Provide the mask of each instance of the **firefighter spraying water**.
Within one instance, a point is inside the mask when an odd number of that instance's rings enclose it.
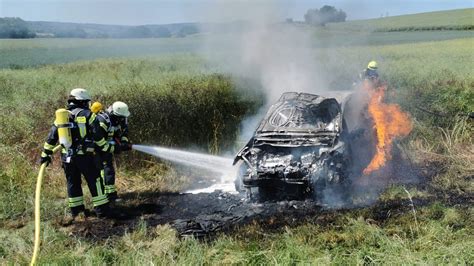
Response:
[[[131,144],[128,137],[128,118],[130,114],[128,107],[124,102],[118,101],[112,104],[107,110],[102,110],[102,106],[99,102],[95,102],[91,107],[91,110],[97,115],[97,119],[100,125],[99,130],[103,135],[107,136],[106,141],[108,145],[104,145],[103,149],[97,153],[97,158],[99,166],[101,169],[101,176],[104,180],[105,192],[109,201],[112,203],[119,201],[117,190],[115,184],[115,177],[114,154],[118,154],[122,152],[131,150],[132,145]]]
[[[120,218],[121,214],[110,207],[110,202],[117,199],[113,155],[131,149],[186,166],[200,168],[220,174],[220,180],[206,188],[187,192],[194,193],[211,193],[216,190],[227,192],[238,190],[242,185],[249,187],[260,177],[268,181],[273,178],[280,178],[293,186],[304,182],[320,185],[322,179],[338,185],[347,178],[351,147],[344,145],[353,141],[353,133],[347,130],[341,105],[335,100],[308,94],[283,94],[280,105],[273,107],[277,111],[269,113],[267,120],[263,119],[261,127],[269,125],[280,129],[273,137],[267,130],[263,136],[258,135],[248,142],[254,146],[242,150],[236,157],[245,161],[245,165],[252,167],[258,158],[261,166],[246,172],[248,177],[234,184],[234,178],[239,177],[241,166],[234,167],[232,158],[224,157],[154,146],[132,145],[128,138],[128,117],[130,113],[126,104],[122,102],[114,102],[106,111],[98,101],[89,108],[91,97],[85,89],[76,88],[69,93],[67,108],[56,110],[56,117],[41,154],[41,166],[37,185],[35,207],[35,247],[32,264],[37,260],[39,246],[40,196],[41,184],[45,168],[51,162],[52,154],[61,148],[61,160],[67,181],[68,203],[71,212],[67,218],[73,223],[80,215],[87,217],[92,213],[85,208],[81,184],[81,175],[85,178],[92,196],[92,202],[97,218]],[[376,61],[371,61],[361,75],[361,86],[368,98],[366,104],[366,115],[373,123],[374,153],[369,162],[365,164],[361,175],[368,175],[382,168],[391,158],[391,148],[395,139],[406,136],[410,133],[412,126],[409,116],[401,110],[399,105],[384,103],[386,86],[380,83]],[[311,112],[305,112],[306,101],[311,102],[316,109]],[[281,194],[281,190],[273,190],[267,186],[265,191],[270,191],[271,197]],[[298,175],[298,171],[310,174],[303,176],[303,181],[294,180]],[[294,152],[297,146],[302,146],[305,152]],[[286,127],[295,130],[286,132],[280,130]],[[280,146],[289,154],[285,154],[276,148]],[[309,124],[301,124],[303,116]],[[271,147],[270,151],[264,151],[263,146]],[[314,138],[307,137],[310,133],[315,134]],[[282,175],[278,174],[277,168],[281,169]],[[262,158],[255,155],[262,152]],[[316,145],[317,152],[311,148]],[[231,200],[240,201],[238,197]],[[323,193],[320,198],[326,198]],[[343,192],[350,195],[350,191]]]

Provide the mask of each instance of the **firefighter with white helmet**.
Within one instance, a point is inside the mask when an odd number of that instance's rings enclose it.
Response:
[[[103,177],[105,186],[105,192],[110,202],[114,202],[118,200],[117,190],[115,184],[115,172],[113,155],[121,152],[131,150],[131,144],[128,138],[128,118],[130,114],[128,106],[124,102],[116,101],[104,111],[97,113],[97,120],[99,121],[100,129],[103,134],[107,136],[107,144],[102,147],[98,153],[98,157],[102,165],[101,176]]]
[[[68,97],[66,109],[58,109],[56,112],[56,119],[50,131],[44,146],[40,162],[50,164],[54,146],[60,143],[62,146],[62,166],[64,170],[67,181],[68,203],[71,216],[67,219],[71,222],[81,213],[87,214],[84,204],[83,194],[81,186],[81,175],[83,175],[86,181],[92,197],[92,202],[97,216],[101,217],[110,215],[109,202],[104,191],[104,185],[100,175],[100,169],[97,167],[95,159],[95,149],[97,145],[103,142],[104,138],[99,130],[100,126],[95,114],[90,111],[89,106],[91,98],[87,90],[80,88],[72,89]]]

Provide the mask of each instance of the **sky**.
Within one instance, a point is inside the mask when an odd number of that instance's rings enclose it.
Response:
[[[390,16],[462,8],[473,8],[474,0],[360,0],[356,1],[342,0],[328,0],[324,1],[316,0],[0,0],[0,17],[19,17],[25,20],[34,21],[49,21],[129,25],[160,24],[187,22],[214,22],[247,19],[254,17],[260,13],[271,13],[273,17],[280,19],[291,18],[295,20],[303,20],[304,13],[311,8],[319,8],[326,4],[340,8],[346,12],[349,20],[372,18],[388,15]]]

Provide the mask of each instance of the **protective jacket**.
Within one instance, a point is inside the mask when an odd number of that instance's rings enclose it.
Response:
[[[92,154],[95,150],[95,146],[102,142],[105,137],[99,129],[99,125],[96,119],[96,115],[91,112],[90,110],[73,105],[69,105],[67,108],[70,113],[69,119],[71,125],[72,147],[68,150],[62,148],[63,160],[65,161],[69,160],[68,158],[79,155]],[[56,124],[53,124],[46,140],[42,156],[46,155],[51,156],[54,147],[58,142],[58,129]]]
[[[97,166],[95,160],[95,146],[102,142],[105,138],[99,129],[100,125],[96,119],[96,115],[88,109],[71,104],[67,108],[70,113],[69,118],[72,141],[72,146],[68,149],[63,148],[62,153],[62,164],[67,180],[68,204],[71,209],[72,214],[75,215],[85,210],[81,185],[81,175],[83,175],[88,185],[97,215],[106,212],[108,200],[104,192],[104,185],[100,175],[100,170]],[[52,157],[53,149],[58,142],[58,125],[53,124],[46,140],[41,157]]]
[[[96,116],[100,126],[99,130],[101,131],[101,135],[106,136],[107,145],[102,146],[101,152],[107,152],[111,153],[118,152],[121,148],[129,146],[128,131],[128,123],[126,119],[125,119],[124,123],[119,123],[113,120],[108,112],[101,112]]]
[[[379,76],[377,70],[366,68],[368,69],[365,69],[361,72],[360,77],[361,80],[368,79],[378,79]]]
[[[114,120],[108,112],[100,112],[97,116],[102,134],[107,136],[107,143],[101,150],[98,157],[102,166],[101,175],[104,180],[105,188],[105,192],[110,200],[113,201],[117,199],[117,192],[115,184],[115,171],[113,153],[117,153],[121,151],[125,151],[130,149],[130,145],[128,137],[128,124],[126,119],[121,123]]]

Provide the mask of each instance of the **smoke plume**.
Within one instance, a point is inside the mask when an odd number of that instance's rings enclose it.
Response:
[[[315,58],[312,46],[315,40],[311,37],[311,31],[304,25],[289,25],[283,22],[284,13],[278,5],[267,0],[267,5],[261,5],[256,8],[250,8],[248,3],[242,2],[240,7],[235,3],[228,6],[220,5],[210,14],[217,20],[221,19],[218,14],[228,14],[227,9],[231,8],[235,18],[243,17],[237,13],[242,12],[247,13],[244,21],[235,21],[229,24],[227,30],[218,34],[210,34],[206,37],[202,50],[206,58],[220,65],[224,70],[237,76],[243,76],[258,81],[264,90],[268,102],[274,102],[283,92],[292,91],[317,93],[327,90],[327,81],[320,75],[321,71],[319,66],[322,62]]]
[[[345,89],[350,90],[344,93],[331,91],[332,83],[339,78],[337,73],[330,72],[327,65],[339,57],[335,51],[330,49],[322,53],[315,52],[319,41],[314,33],[314,29],[304,24],[284,22],[285,10],[279,6],[277,1],[264,1],[266,5],[252,5],[245,1],[232,1],[232,4],[221,3],[213,10],[209,10],[208,19],[218,21],[229,20],[222,29],[212,24],[205,24],[201,32],[211,32],[203,35],[202,54],[211,62],[219,66],[221,70],[235,76],[257,81],[256,87],[263,88],[266,103],[256,115],[249,117],[242,122],[240,141],[242,145],[248,141],[270,104],[274,103],[285,91],[306,92],[336,98],[341,104],[352,89],[346,85]],[[368,99],[366,93],[353,93],[351,106],[345,111],[346,121],[349,121],[349,129],[356,138],[358,134],[362,136],[354,143],[352,152],[355,159],[355,168],[350,175],[351,183],[349,188],[332,188],[322,191],[323,204],[348,207],[348,198],[366,196],[361,204],[371,203],[389,184],[404,181],[403,173],[407,172],[405,164],[400,164],[397,156],[386,168],[371,175],[363,177],[361,169],[365,168],[373,155],[372,147],[374,134],[370,118],[366,116]],[[353,69],[360,69],[363,67],[354,67],[354,62],[345,58],[340,68]],[[391,178],[396,174],[398,178]],[[325,45],[330,46],[326,40]]]
[[[259,1],[258,5],[250,4],[246,1],[232,1],[232,3],[221,3],[214,9],[209,11],[209,19],[217,21],[227,20],[226,26],[221,31],[204,26],[203,32],[214,31],[205,36],[201,51],[208,60],[219,66],[221,70],[231,74],[235,77],[243,77],[257,82],[255,88],[263,88],[266,104],[254,115],[245,119],[242,123],[238,142],[242,144],[246,143],[253,133],[258,124],[270,105],[278,99],[282,93],[290,91],[324,94],[328,91],[328,80],[322,75],[321,66],[324,62],[315,57],[314,44],[316,40],[311,34],[312,30],[305,25],[288,24],[284,22],[286,13],[284,8],[275,1]]]

